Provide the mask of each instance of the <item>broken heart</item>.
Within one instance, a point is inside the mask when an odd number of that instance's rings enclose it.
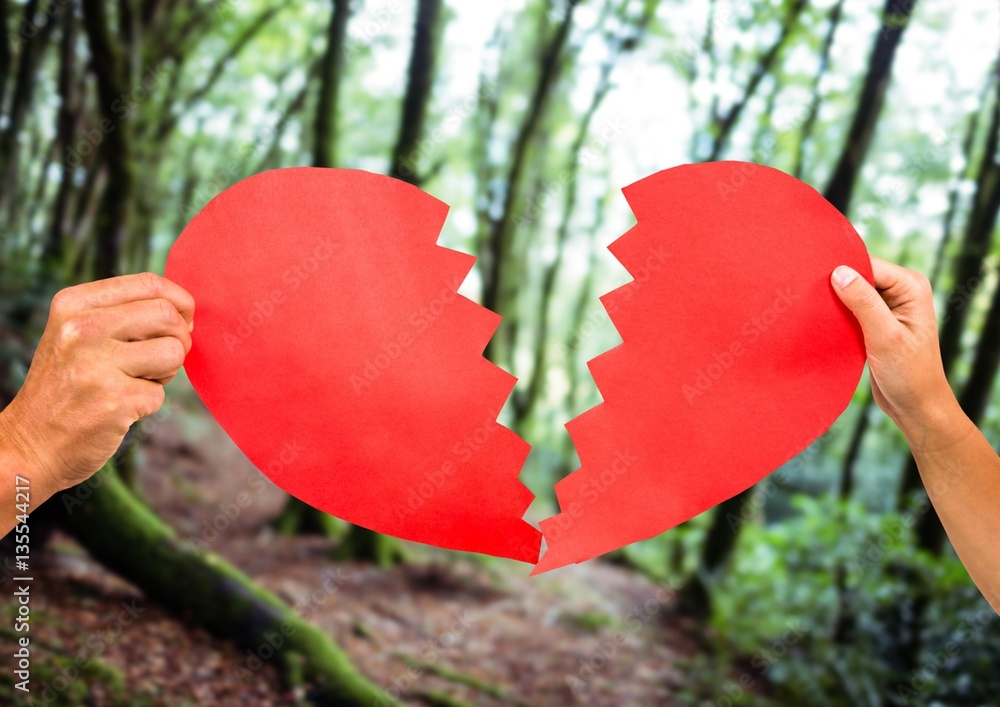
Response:
[[[413,186],[386,177],[352,170],[292,168],[258,174],[224,191],[193,219],[170,252],[165,275],[191,291],[198,303],[198,331],[184,367],[204,404],[254,464],[286,491],[323,511],[376,531],[419,542],[536,562],[541,534],[521,518],[533,496],[517,479],[529,445],[495,420],[515,381],[480,355],[500,318],[456,293],[474,258],[435,245],[448,207]],[[583,465],[555,486],[562,511],[541,524],[549,548],[534,572],[574,563],[657,534],[742,491],[806,447],[844,411],[865,364],[860,330],[829,287],[829,272],[845,263],[872,279],[865,246],[846,220],[810,187],[769,167],[727,162],[673,168],[647,178],[624,190],[639,223],[610,247],[636,279],[601,298],[624,343],[589,363],[605,402],[567,424]],[[289,461],[280,456],[290,443],[300,451]]]

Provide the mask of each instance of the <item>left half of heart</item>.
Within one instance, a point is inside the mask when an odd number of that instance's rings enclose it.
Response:
[[[225,189],[191,220],[169,253],[165,275],[191,292],[196,301],[196,328],[185,368],[193,386],[212,415],[257,468],[287,492],[322,511],[374,531],[445,548],[482,553],[536,563],[541,534],[522,518],[534,495],[517,480],[530,446],[496,419],[516,380],[484,358],[482,352],[501,318],[456,292],[476,258],[435,244],[449,207],[416,187],[385,176],[345,169],[289,168],[260,173]]]

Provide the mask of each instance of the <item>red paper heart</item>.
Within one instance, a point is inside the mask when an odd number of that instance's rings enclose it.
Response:
[[[814,189],[777,170],[747,163],[721,162],[669,168],[623,190],[639,223],[609,247],[635,279],[601,298],[624,342],[588,363],[604,401],[567,424],[581,460],[581,468],[556,484],[561,513],[541,523],[548,548],[533,573],[579,562],[656,535],[749,488],[809,445],[830,426],[850,402],[866,361],[860,326],[831,289],[830,276],[836,265],[847,264],[872,281],[867,249],[848,221]]]
[[[435,245],[448,206],[412,186],[390,178],[352,170],[297,168],[266,172],[237,183],[215,198],[191,221],[170,252],[165,275],[192,292],[198,305],[193,347],[185,363],[188,376],[206,406],[250,460],[284,490],[325,512],[373,530],[441,547],[478,552],[535,562],[540,544],[539,532],[521,519],[533,496],[517,479],[529,445],[495,420],[516,380],[480,355],[501,319],[455,292],[476,259]]]

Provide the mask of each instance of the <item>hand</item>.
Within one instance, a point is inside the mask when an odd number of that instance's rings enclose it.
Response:
[[[48,495],[81,482],[100,469],[117,450],[132,423],[156,412],[164,401],[163,385],[176,375],[190,347],[194,302],[190,294],[175,284],[150,272],[107,279],[64,289],[53,298],[47,323],[24,384],[16,397],[0,415],[0,444],[12,445],[18,451],[25,475],[41,480]]]
[[[946,379],[939,348],[937,326],[930,283],[924,275],[876,258],[871,258],[875,288],[848,266],[840,266],[831,274],[834,290],[859,321],[864,334],[874,398],[881,409],[894,421],[911,443],[927,438],[930,428],[940,428],[954,413],[958,405]]]

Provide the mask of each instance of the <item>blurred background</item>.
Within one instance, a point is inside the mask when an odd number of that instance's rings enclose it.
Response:
[[[995,235],[1000,196],[1000,5],[989,0],[533,0],[487,3],[452,0],[344,0],[274,3],[251,0],[0,0],[0,405],[19,390],[55,290],[82,281],[163,267],[166,252],[192,215],[224,187],[261,170],[296,165],[362,168],[411,181],[452,206],[440,242],[480,257],[461,291],[505,316],[487,354],[520,379],[501,419],[534,445],[522,478],[537,495],[530,521],[553,513],[552,483],[577,466],[564,422],[600,400],[584,362],[620,341],[596,297],[629,279],[605,247],[634,222],[619,189],[660,169],[690,162],[732,158],[773,165],[812,184],[853,221],[872,254],[924,271],[936,286],[944,363],[960,402],[992,441],[1000,441],[1000,422],[990,394],[1000,360],[1000,308]],[[528,581],[526,565],[401,543],[342,523],[291,500],[254,469],[213,421],[181,375],[161,412],[135,426],[114,461],[93,480],[50,501],[31,521],[34,560],[32,700],[69,705],[755,705],[1000,705],[1000,627],[958,562],[926,500],[904,441],[861,384],[850,407],[826,435],[758,486],[674,530],[606,557]],[[11,551],[5,545],[0,630],[4,661],[14,652]],[[0,703],[26,702],[6,668],[0,676]]]

